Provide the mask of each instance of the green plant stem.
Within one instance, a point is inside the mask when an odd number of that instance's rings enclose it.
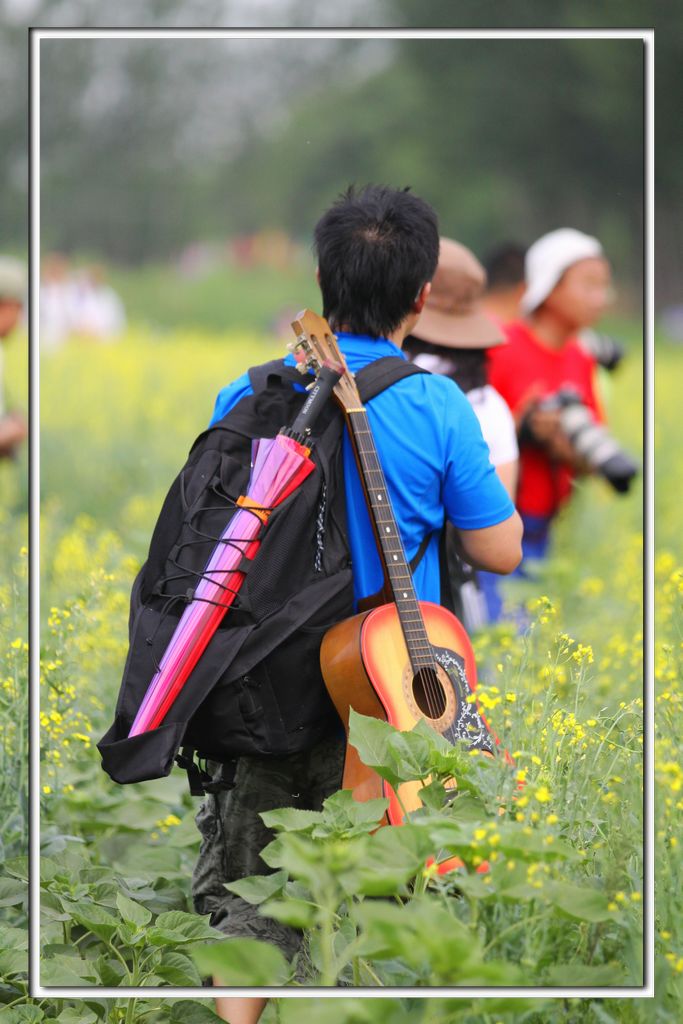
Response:
[[[366,959],[358,958],[359,966],[361,965],[366,972],[375,982],[379,987],[384,987],[384,984],[379,977],[370,966]]]
[[[128,1003],[126,1010],[126,1014],[124,1019],[126,1024],[134,1024],[134,1011],[137,1003],[137,999],[131,998]]]
[[[132,980],[130,970],[127,962],[123,956],[120,952],[110,941],[106,941],[106,945],[116,957],[120,960],[126,971],[128,978],[129,982]]]
[[[321,943],[321,950],[323,961],[323,968],[321,982],[321,986],[333,986],[336,981],[336,973],[334,969],[333,946],[334,931],[332,925],[332,912],[323,904],[323,912],[320,931]]]

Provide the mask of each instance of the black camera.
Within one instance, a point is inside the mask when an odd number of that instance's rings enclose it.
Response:
[[[579,338],[581,346],[595,358],[599,365],[611,372],[618,366],[625,354],[625,349],[620,343],[609,335],[597,332],[591,329],[582,330]]]
[[[592,411],[585,405],[577,391],[570,386],[565,385],[554,394],[540,401],[537,407],[546,410],[559,410],[561,427],[575,452],[585,460],[593,470],[602,475],[616,491],[623,493],[627,492],[634,477],[638,471],[638,466],[630,456],[621,449],[618,443],[604,426],[596,420]]]

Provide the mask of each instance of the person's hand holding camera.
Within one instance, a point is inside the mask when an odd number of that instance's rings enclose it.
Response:
[[[551,404],[535,389],[528,396],[518,417],[520,444],[532,444],[543,448],[551,460],[565,463],[578,473],[586,473],[592,471],[589,462],[576,450],[562,426],[562,407]]]

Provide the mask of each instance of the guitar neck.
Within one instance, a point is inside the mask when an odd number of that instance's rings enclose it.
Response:
[[[390,501],[385,479],[365,408],[355,408],[345,413],[378,543],[380,557],[398,612],[401,625],[413,670],[416,674],[420,669],[433,666],[433,654],[427,635],[423,617],[414,589],[411,571],[405,553]]]

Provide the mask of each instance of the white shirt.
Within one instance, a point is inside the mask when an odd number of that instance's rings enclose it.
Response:
[[[519,452],[515,424],[512,414],[504,399],[492,386],[488,385],[470,390],[466,395],[479,421],[483,436],[490,450],[491,463],[495,466],[518,460]]]

